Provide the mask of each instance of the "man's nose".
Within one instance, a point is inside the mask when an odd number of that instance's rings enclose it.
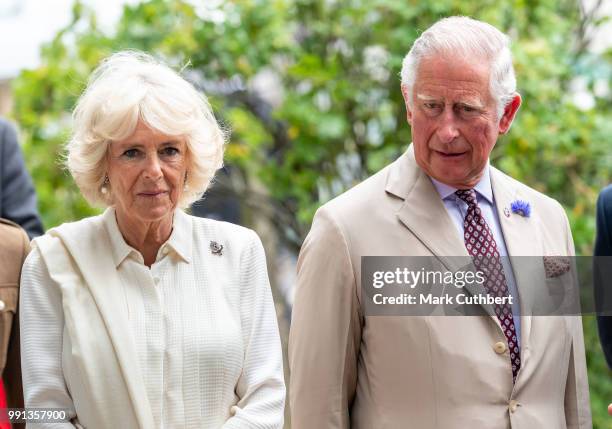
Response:
[[[162,172],[160,160],[158,154],[154,153],[146,157],[146,163],[144,173],[145,177],[150,179],[154,179],[154,180],[158,179],[162,176]]]
[[[455,114],[452,109],[446,108],[442,114],[440,118],[440,123],[438,128],[437,133],[439,140],[443,143],[449,143],[459,136],[458,126],[457,126]]]

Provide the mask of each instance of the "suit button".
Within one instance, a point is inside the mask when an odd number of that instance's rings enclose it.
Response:
[[[519,404],[516,400],[511,400],[509,403],[509,407],[508,407],[511,413],[512,413],[516,412],[517,408],[518,408]]]
[[[4,310],[6,306],[4,302],[5,301],[0,300],[0,311],[3,311]]]
[[[493,347],[496,353],[499,354],[503,354],[506,350],[507,348],[505,343],[503,342],[496,342]]]

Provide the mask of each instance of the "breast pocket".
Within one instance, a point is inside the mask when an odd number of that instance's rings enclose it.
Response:
[[[0,284],[0,370],[4,368],[6,364],[6,359],[11,331],[17,307],[18,293],[18,288],[16,284]]]

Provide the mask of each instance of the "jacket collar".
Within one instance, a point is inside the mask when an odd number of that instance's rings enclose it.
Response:
[[[457,269],[461,268],[453,261],[457,259],[447,257],[469,256],[462,239],[457,232],[456,228],[431,180],[418,165],[415,159],[412,144],[401,157],[391,165],[386,185],[386,192],[405,201],[397,213],[398,220],[406,227],[435,255],[446,259],[441,261],[450,269]]]
[[[455,271],[465,268],[463,256],[469,258],[465,245],[446,209],[440,196],[431,180],[416,163],[413,146],[411,144],[406,152],[390,166],[385,189],[388,194],[404,201],[396,215],[401,223],[411,231],[441,262],[449,270]],[[535,272],[540,277],[541,268],[526,267],[528,261],[537,262],[537,258],[523,258],[513,261],[518,256],[534,256],[543,254],[542,242],[535,220],[511,213],[511,203],[517,199],[529,199],[521,192],[522,186],[495,168],[491,166],[489,173],[492,194],[505,242],[511,261],[520,296],[522,320],[522,343],[527,345],[531,327],[531,318],[525,316],[530,314],[533,291],[531,286],[538,284],[533,277]],[[491,306],[483,305],[486,312],[499,324]],[[483,293],[485,288],[465,287],[472,294]]]

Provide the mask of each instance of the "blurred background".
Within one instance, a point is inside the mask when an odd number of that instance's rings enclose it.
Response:
[[[17,124],[27,163],[38,193],[40,211],[46,228],[98,213],[83,200],[67,172],[61,168],[60,157],[71,127],[70,113],[91,71],[102,58],[117,50],[131,48],[148,51],[177,68],[209,97],[218,118],[232,133],[226,149],[226,165],[203,200],[192,206],[193,214],[231,221],[257,229],[264,242],[285,350],[292,305],[296,257],[317,207],[391,162],[405,150],[411,139],[399,86],[401,62],[416,37],[439,18],[452,15],[466,15],[489,22],[511,36],[519,90],[524,102],[510,133],[499,141],[492,155],[492,163],[510,175],[562,202],[569,216],[578,255],[591,255],[595,231],[594,207],[598,191],[612,180],[612,0],[469,0],[345,0],[158,0],[144,1],[122,0],[0,0],[0,113]],[[612,373],[607,369],[598,342],[593,316],[584,317],[594,428],[612,428],[605,409],[612,400]]]

